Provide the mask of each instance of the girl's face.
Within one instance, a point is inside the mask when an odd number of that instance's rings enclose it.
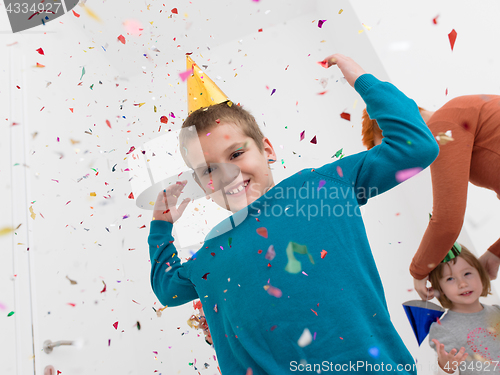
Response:
[[[483,288],[479,273],[476,268],[467,263],[463,258],[458,257],[455,264],[449,263],[444,269],[442,277],[439,282],[442,290],[445,295],[453,304],[452,311],[459,312],[463,312],[467,313],[481,311],[482,307],[479,302],[479,298],[482,294]]]

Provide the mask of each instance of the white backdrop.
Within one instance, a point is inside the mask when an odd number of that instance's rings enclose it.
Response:
[[[49,363],[65,373],[174,373],[216,373],[213,351],[185,322],[193,312],[191,304],[165,310],[159,319],[153,309],[160,307],[150,287],[147,237],[151,212],[138,209],[131,198],[127,154],[131,149],[181,126],[186,114],[186,87],[177,74],[185,70],[185,52],[193,52],[193,58],[233,101],[241,103],[253,113],[277,152],[278,160],[272,167],[276,182],[303,168],[323,166],[341,147],[347,155],[363,150],[360,138],[361,99],[334,66],[327,71],[315,63],[336,51],[351,56],[376,77],[390,81],[425,108],[434,110],[456,95],[479,93],[498,93],[500,53],[492,47],[500,33],[494,25],[500,10],[497,1],[485,1],[473,7],[466,1],[423,2],[368,0],[303,2],[295,0],[228,1],[177,3],[128,4],[87,0],[87,4],[103,21],[92,19],[81,6],[74,9],[82,16],[67,15],[35,30],[9,35],[4,8],[0,8],[1,103],[2,139],[2,213],[0,227],[22,225],[24,239],[0,237],[7,250],[2,253],[0,329],[9,338],[1,341],[1,366],[13,374],[28,374],[34,354],[38,374]],[[417,298],[407,269],[425,228],[432,205],[429,170],[368,203],[364,211],[367,232],[382,277],[393,322],[413,356],[423,358],[401,306],[404,301]],[[463,241],[481,253],[500,236],[499,202],[490,192],[471,187]],[[177,237],[195,234],[202,240],[208,229],[226,215],[220,208],[203,199],[191,204],[176,225]],[[79,348],[57,348],[49,356],[40,350],[45,340],[79,340]],[[144,30],[141,36],[127,35],[122,23],[129,18],[141,21]],[[459,35],[452,53],[447,35],[454,27]],[[16,183],[29,187],[24,197],[13,194],[21,188]],[[158,119],[172,112],[175,116],[165,125]],[[187,258],[195,248],[184,248],[180,256]],[[351,122],[339,118],[343,111],[351,113]],[[27,151],[19,151],[23,133]],[[30,344],[31,309],[34,343]],[[24,116],[21,121],[13,118],[20,109]],[[24,168],[25,176],[12,172],[16,168]],[[13,166],[23,157],[27,166]],[[121,33],[126,39],[126,45],[116,40]],[[499,303],[496,295],[485,303]],[[318,29],[319,19],[328,20]],[[318,144],[308,142],[316,135]],[[45,56],[35,51],[42,46]],[[23,97],[21,105],[13,95]],[[306,130],[304,142],[298,136]],[[431,22],[439,14],[437,26]],[[46,67],[35,68],[37,62]]]

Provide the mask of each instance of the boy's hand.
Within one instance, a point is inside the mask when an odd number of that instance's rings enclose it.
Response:
[[[341,54],[334,54],[327,57],[320,63],[322,66],[329,67],[333,65],[337,65],[343,73],[345,78],[352,87],[354,87],[354,84],[358,77],[366,73],[354,60],[348,57]]]
[[[436,346],[438,357],[438,363],[442,370],[450,374],[453,374],[458,366],[467,358],[468,354],[469,353],[465,353],[465,349],[463,346],[457,354],[457,349],[452,349],[448,354],[444,348],[444,344],[441,344],[436,338],[431,341],[433,341]]]
[[[435,296],[434,290],[431,285],[431,287],[427,287],[427,282],[429,277],[427,275],[427,277],[421,280],[419,280],[414,278],[414,287],[417,292],[422,300],[430,300],[434,298]]]
[[[153,214],[153,220],[162,220],[167,221],[173,224],[176,220],[180,218],[184,211],[187,205],[190,201],[190,198],[184,199],[177,209],[176,206],[178,198],[187,182],[187,179],[170,186],[158,194],[157,199],[155,203]]]

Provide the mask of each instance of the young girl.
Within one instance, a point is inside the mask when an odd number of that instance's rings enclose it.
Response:
[[[500,374],[500,306],[496,305],[490,306],[480,303],[479,298],[484,297],[491,293],[490,279],[486,271],[475,256],[464,246],[456,242],[446,257],[430,274],[430,279],[433,289],[437,291],[436,296],[444,308],[449,309],[444,317],[431,325],[429,336],[430,345],[436,350],[438,357],[439,373],[460,375],[475,374]]]

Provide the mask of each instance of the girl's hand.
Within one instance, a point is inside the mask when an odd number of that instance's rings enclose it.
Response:
[[[469,353],[465,353],[465,349],[463,346],[457,354],[457,349],[452,349],[448,354],[444,348],[444,344],[441,344],[436,338],[431,341],[433,341],[436,346],[438,357],[438,363],[441,369],[449,374],[453,374],[458,366],[467,358],[468,354]]]
[[[153,220],[162,220],[167,221],[173,224],[176,220],[180,218],[190,200],[189,198],[184,199],[177,209],[176,206],[178,198],[187,182],[187,179],[170,186],[158,194],[157,199],[155,203],[153,214]]]
[[[337,65],[343,73],[345,78],[352,87],[354,87],[354,84],[358,77],[366,73],[354,60],[349,57],[345,56],[341,54],[334,54],[324,59],[320,64],[325,67],[329,67],[333,65]]]

